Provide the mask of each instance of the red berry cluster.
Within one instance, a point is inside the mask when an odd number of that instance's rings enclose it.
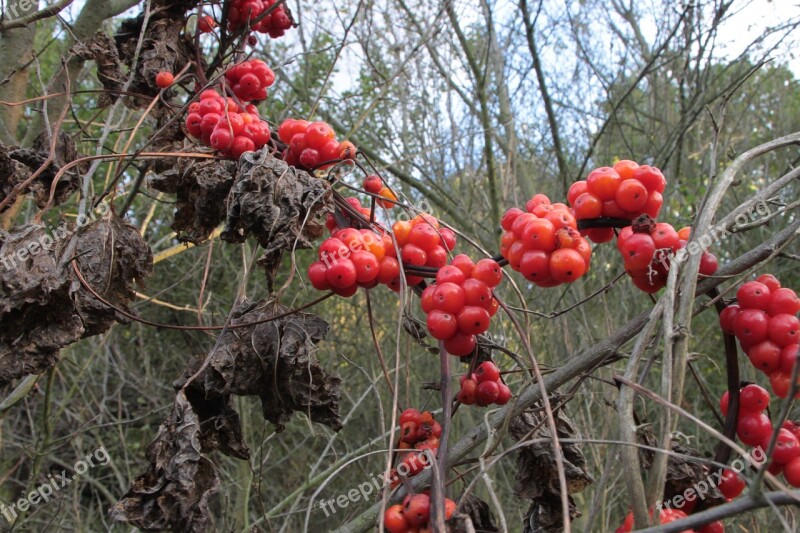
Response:
[[[270,140],[270,132],[268,123],[260,119],[256,107],[250,104],[242,108],[233,99],[224,97],[214,90],[207,90],[200,94],[199,101],[191,103],[185,123],[187,131],[191,136],[202,139],[203,143],[229,156],[239,158],[243,153],[259,149]]]
[[[768,449],[773,431],[773,426],[768,416],[765,412],[770,402],[770,395],[767,390],[755,384],[750,384],[740,389],[740,405],[737,423],[737,435],[744,444],[761,448],[765,453]],[[783,473],[787,481],[794,486],[800,486],[800,426],[791,421],[786,421],[779,431],[775,447],[770,458],[769,470],[774,476]],[[731,498],[738,496],[744,487],[744,480],[732,484],[732,491],[723,491],[726,497]],[[723,415],[727,416],[729,404],[729,395],[726,391],[720,399],[720,408]]]
[[[502,269],[493,259],[483,259],[474,264],[465,254],[459,254],[450,264],[439,269],[436,276],[436,283],[427,287],[423,292],[421,298],[421,307],[427,315],[427,327],[433,337],[443,341],[444,349],[454,356],[465,356],[472,353],[476,345],[476,335],[484,333],[488,330],[491,318],[497,311],[499,305],[492,295],[491,289],[497,286],[502,279]]]
[[[768,376],[774,393],[783,398],[789,394],[793,367],[798,356],[798,343],[800,343],[800,321],[796,316],[800,309],[800,300],[794,291],[788,288],[782,288],[779,281],[773,275],[762,275],[757,280],[744,283],[737,291],[737,304],[728,306],[720,315],[720,324],[723,331],[736,336],[752,364]]]
[[[281,141],[288,145],[283,154],[283,159],[290,165],[310,170],[318,167],[323,163],[343,159],[350,159],[354,157],[356,152],[355,146],[348,141],[338,142],[334,130],[326,122],[310,122],[303,120],[287,119],[279,126],[278,135]]]
[[[512,269],[520,273],[528,280],[542,287],[552,287],[577,280],[588,270],[592,251],[590,245],[578,232],[575,218],[565,204],[558,203],[552,204],[547,196],[538,193],[527,202],[525,212],[517,208],[510,208],[504,215],[501,221],[502,227],[505,231],[502,237],[500,251],[502,256],[508,260]]]
[[[353,209],[361,214],[367,219],[370,217],[370,209],[362,205],[360,200],[356,197],[348,197],[344,199],[351,205]],[[328,213],[325,224],[327,229],[332,233],[338,228],[335,216],[331,213]],[[356,216],[345,210],[340,210],[340,214],[348,221],[350,226],[355,226]]]
[[[430,512],[431,507],[429,493],[411,493],[404,498],[403,503],[390,506],[384,513],[384,527],[388,533],[429,533],[434,530],[429,526]],[[445,497],[445,517],[448,521],[456,510],[456,502]]]
[[[400,415],[400,437],[399,450],[417,450],[417,452],[405,452],[398,468],[405,476],[414,476],[424,469],[428,463],[424,454],[426,450],[434,454],[437,452],[442,429],[441,425],[437,422],[429,411],[420,412],[416,409],[408,408]]]
[[[657,223],[648,215],[640,215],[633,224],[622,229],[617,239],[617,247],[623,258],[626,271],[637,288],[648,293],[654,293],[665,287],[672,258],[677,251],[685,247],[689,236],[689,228],[683,228],[679,233],[668,223]],[[699,273],[706,276],[713,275],[719,266],[716,257],[708,251],[702,251]]]
[[[461,376],[461,388],[456,399],[461,403],[467,405],[487,406],[491,404],[504,405],[508,402],[512,395],[511,390],[502,380],[498,367],[492,361],[485,361],[478,366],[473,374]]]
[[[267,88],[273,85],[275,80],[275,76],[273,72],[265,62],[258,59],[252,59],[235,65],[226,71],[225,76],[226,81],[237,98],[242,102],[257,101],[264,101],[267,97]]]
[[[666,179],[658,168],[645,165],[640,166],[635,162],[628,160],[621,160],[612,167],[601,167],[594,170],[583,180],[575,182],[569,189],[567,198],[578,220],[602,217],[611,217],[631,220],[642,214],[647,214],[653,218],[657,217],[663,203],[662,194],[666,187]],[[612,228],[596,228],[587,230],[586,234],[592,241],[599,243],[611,241],[614,234]]]
[[[322,243],[318,251],[318,260],[308,267],[308,277],[313,287],[319,290],[331,290],[341,296],[348,297],[353,295],[359,287],[372,288],[381,283],[390,285],[399,277],[400,265],[395,256],[395,250],[389,234],[377,233],[370,229],[343,228],[332,230],[331,236]]]
[[[442,228],[436,218],[427,214],[421,214],[409,221],[401,220],[394,223],[392,227],[393,236],[401,253],[402,263],[408,267],[427,267],[440,268],[446,266],[448,259],[448,252],[452,252],[455,248],[457,240],[454,232],[448,228]],[[419,284],[423,278],[416,275],[407,275],[407,285],[412,286]]]
[[[287,10],[281,5],[274,9],[271,13],[255,24],[252,23],[266,10],[274,6],[277,0],[232,0],[228,10],[228,27],[232,31],[249,25],[251,30],[267,34],[274,39],[283,36],[286,30],[292,28],[293,22]]]

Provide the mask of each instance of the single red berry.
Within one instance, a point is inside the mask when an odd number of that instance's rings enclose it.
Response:
[[[759,282],[753,281],[749,281],[742,285],[737,292],[737,299],[738,303],[742,309],[758,309],[766,311],[770,302],[770,291],[767,286]]]
[[[458,323],[455,315],[434,308],[427,317],[427,327],[433,337],[440,340],[445,340],[450,338],[458,331]]]
[[[376,279],[380,271],[380,264],[377,259],[371,252],[360,250],[355,252],[351,255],[351,259],[356,269],[358,283],[365,284],[370,283]]]
[[[487,308],[491,305],[492,297],[491,289],[483,282],[474,278],[464,279],[461,285],[465,295],[465,305],[476,306]],[[450,266],[445,267],[438,272],[440,273],[446,268],[458,268]],[[437,275],[437,282],[438,280],[438,273]]]
[[[327,271],[328,280],[332,287],[342,289],[350,287],[357,284],[357,271],[353,262],[349,259],[340,259],[330,266]]]
[[[476,400],[476,396],[477,382],[471,379],[467,379],[461,383],[461,388],[457,396],[457,400],[461,403],[467,405],[473,405]]]
[[[648,235],[640,233],[634,233],[623,242],[621,251],[626,267],[633,269],[641,269],[647,267],[651,262],[655,254],[655,245],[652,238]]]
[[[789,484],[794,487],[800,487],[800,457],[796,457],[790,461],[784,466],[783,473],[784,477]]]
[[[476,263],[472,271],[472,278],[482,281],[489,287],[492,288],[496,287],[502,279],[502,270],[498,263],[491,259],[482,259]]]
[[[731,469],[724,469],[722,472],[722,478],[718,485],[719,491],[728,499],[732,499],[738,497],[743,491],[746,485],[744,478],[737,472]]]
[[[648,191],[642,183],[634,179],[621,182],[616,192],[615,199],[618,205],[627,212],[637,213],[641,211],[647,203],[648,197]]]
[[[622,180],[617,171],[610,167],[601,167],[592,171],[588,176],[586,180],[587,186],[587,191],[602,201],[611,200],[615,198],[618,187]]]
[[[794,367],[798,359],[798,355],[800,351],[800,347],[797,343],[783,348],[781,352],[781,361],[780,370],[791,375],[793,373]]]
[[[504,383],[498,381],[499,392],[497,397],[494,402],[498,405],[505,405],[509,401],[512,396],[512,393],[509,387]]]
[[[795,435],[787,429],[781,428],[779,430],[775,446],[771,458],[774,462],[783,465],[800,456],[800,443]],[[762,439],[761,448],[765,451],[767,450],[771,439],[771,434]]]
[[[455,283],[446,282],[438,285],[433,297],[435,308],[456,315],[464,308],[465,302],[465,294],[463,288]]]
[[[402,505],[399,504],[388,507],[384,514],[384,526],[388,533],[408,533],[410,526],[403,513],[404,509]]]
[[[768,287],[771,293],[773,293],[782,287],[781,286],[780,282],[774,275],[768,274],[763,274],[756,279],[756,281],[761,283]]]
[[[767,374],[779,369],[781,365],[781,359],[782,347],[770,340],[765,340],[747,348],[747,354],[749,359],[756,368]]]
[[[462,333],[475,335],[484,333],[488,330],[490,323],[490,317],[488,312],[485,308],[476,306],[464,306],[462,310],[457,314],[458,328]]]
[[[478,366],[475,371],[475,375],[479,383],[486,381],[498,381],[500,378],[500,372],[497,366],[491,361],[485,361]]]
[[[255,150],[255,145],[254,141],[250,138],[245,136],[236,136],[233,141],[231,148],[231,152],[234,158],[239,159],[245,152],[251,152]]]
[[[769,320],[768,331],[770,339],[782,347],[785,347],[794,344],[800,343],[800,321],[796,316],[784,313],[772,316]]]
[[[737,337],[740,341],[751,346],[768,338],[768,328],[769,320],[767,314],[763,311],[756,309],[743,308],[736,316],[734,320],[734,330]]]
[[[451,265],[447,265],[439,269],[436,276],[436,282],[440,284],[448,282],[458,285],[463,285],[466,280],[466,277],[461,269]]]
[[[580,253],[573,249],[560,249],[553,252],[550,257],[550,274],[555,281],[563,283],[569,283],[575,281],[586,272],[586,264]]]
[[[794,291],[788,288],[780,288],[771,294],[770,301],[767,310],[770,316],[774,316],[782,314],[796,315],[800,310],[800,300]]]
[[[314,288],[318,290],[329,290],[331,286],[327,279],[327,268],[321,261],[311,263],[308,269],[308,274],[309,280]]]
[[[401,414],[399,422],[401,426],[405,423],[409,421],[413,421],[416,423],[421,423],[421,415],[420,411],[414,408],[409,408],[404,410]]]
[[[476,337],[473,335],[468,335],[458,332],[452,337],[444,341],[444,347],[447,352],[455,356],[465,356],[471,354],[474,350],[477,343]]]
[[[748,384],[740,390],[740,412],[745,411],[760,413],[768,407],[770,402],[770,396],[767,390],[755,384]]]
[[[160,71],[156,76],[155,80],[158,87],[164,89],[170,87],[174,82],[174,76],[171,72],[165,71]]]
[[[727,417],[729,406],[729,391],[725,391],[721,397],[719,402],[721,414],[725,417]]]
[[[476,404],[480,406],[487,406],[493,403],[499,395],[499,384],[495,381],[485,381],[478,384],[476,390]]]
[[[733,304],[734,305],[729,305],[721,312],[719,317],[720,321],[720,326],[723,331],[729,334],[735,334],[734,321],[741,308],[739,305]]]
[[[742,442],[750,446],[755,446],[759,445],[765,436],[770,434],[772,430],[772,426],[768,417],[762,413],[750,413],[746,412],[740,414],[737,426],[737,435]]]
[[[411,527],[420,527],[425,525],[428,523],[430,515],[430,497],[425,493],[413,495],[405,505],[404,508],[403,515]]]

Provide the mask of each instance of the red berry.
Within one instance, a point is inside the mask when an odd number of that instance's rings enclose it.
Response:
[[[697,533],[725,533],[725,529],[724,525],[722,521],[716,521],[705,525],[701,527],[697,530]]]
[[[618,173],[612,167],[602,167],[592,171],[586,179],[587,187],[587,191],[602,201],[610,200],[614,199],[619,185],[622,180]]]
[[[458,332],[452,337],[444,341],[444,348],[449,353],[456,356],[465,356],[471,354],[474,350],[477,342],[475,335],[468,335]]]
[[[403,516],[404,516],[411,527],[419,527],[427,524],[430,516],[430,498],[427,494],[421,493],[423,494],[414,494],[404,506]]]
[[[758,369],[767,374],[779,369],[781,365],[781,356],[782,348],[775,343],[769,340],[764,340],[750,347],[747,351],[748,357],[753,365]]]
[[[412,227],[409,233],[408,238],[409,242],[418,246],[427,252],[440,244],[440,238],[437,229],[428,224],[419,224]]]
[[[397,504],[389,507],[384,514],[384,526],[389,533],[408,533],[409,528],[410,526],[403,513],[404,509],[402,505]]]
[[[498,381],[499,392],[497,397],[494,402],[499,405],[505,405],[511,399],[512,395],[510,388],[504,383]]]
[[[729,406],[729,391],[725,391],[721,397],[719,402],[721,414],[725,417],[727,417]]]
[[[206,33],[211,33],[216,26],[216,22],[214,20],[211,16],[206,15],[199,18],[197,24],[199,32]]]
[[[774,276],[770,274],[763,274],[756,279],[756,281],[761,283],[768,287],[771,293],[773,293],[782,287],[778,279]]]
[[[233,136],[229,130],[217,128],[213,132],[210,137],[210,146],[216,150],[227,150],[232,146],[233,140]]]
[[[330,266],[327,271],[327,278],[332,287],[342,289],[350,287],[357,284],[357,271],[353,262],[349,259],[340,259]]]
[[[165,71],[160,71],[156,76],[155,80],[158,87],[164,89],[170,87],[174,82],[174,76],[171,72]]]
[[[718,266],[718,262],[715,256],[708,252],[704,252],[701,257],[701,260],[699,268],[699,274],[705,276],[710,276],[717,272]]]
[[[738,290],[737,295],[738,303],[742,309],[758,309],[766,311],[770,302],[770,290],[763,284],[755,281],[745,282]]]
[[[583,219],[590,219],[599,217],[604,215],[603,203],[599,198],[588,192],[586,192],[577,197],[577,198],[573,204],[576,216],[576,218]]]
[[[492,297],[491,291],[487,285],[482,281],[471,278],[463,281],[462,286],[465,296],[465,305],[478,306],[485,308],[487,308],[491,305]],[[451,266],[444,268],[456,268]],[[439,271],[441,273],[443,269]]]
[[[771,457],[774,462],[780,464],[785,464],[797,457],[800,457],[800,443],[795,435],[787,429],[781,428],[778,433],[776,444]],[[766,452],[771,438],[771,434],[762,440],[761,445],[762,449]]]
[[[800,457],[796,457],[790,461],[784,466],[783,473],[784,477],[789,484],[794,487],[800,487]]]
[[[447,251],[454,251],[457,241],[456,236],[454,231],[448,228],[440,228],[439,232],[442,242]]]
[[[655,246],[652,238],[648,235],[640,233],[635,233],[627,238],[621,246],[621,251],[626,267],[633,269],[642,269],[647,267],[651,262],[655,254]]]
[[[750,446],[755,446],[759,445],[765,436],[770,434],[772,430],[772,426],[768,417],[762,413],[752,413],[746,412],[740,414],[737,426],[737,435],[742,442]]]
[[[450,338],[458,331],[458,323],[456,317],[452,314],[434,308],[427,317],[427,323],[428,329],[433,337],[440,340],[445,340]]]
[[[476,400],[476,396],[477,382],[471,379],[465,379],[461,384],[461,388],[457,396],[457,400],[461,403],[466,405],[470,405],[474,404]]]
[[[331,286],[327,279],[327,267],[321,262],[318,261],[311,264],[308,269],[308,274],[309,280],[314,288],[318,290],[329,290]]]
[[[743,477],[737,472],[731,469],[724,469],[722,472],[722,478],[718,486],[721,493],[728,499],[732,499],[738,497],[743,491],[746,485]]]
[[[587,191],[587,185],[585,180],[581,180],[573,183],[570,187],[567,194],[567,200],[569,204],[574,206],[576,200],[579,196]]]
[[[800,343],[800,321],[796,316],[788,314],[779,314],[773,316],[769,320],[768,330],[770,339],[782,347]]]
[[[421,414],[419,410],[412,408],[408,408],[403,411],[399,419],[399,422],[401,426],[407,422],[412,421],[418,424],[421,423]]]
[[[648,192],[644,185],[637,180],[632,179],[621,182],[616,192],[615,200],[622,209],[628,212],[638,213],[644,208],[647,203],[648,197]]]
[[[379,176],[375,175],[370,175],[365,178],[363,185],[364,190],[371,193],[376,194],[383,188],[383,183]]]
[[[476,404],[480,406],[486,406],[491,404],[496,400],[499,395],[499,384],[495,381],[485,381],[478,384],[476,390]]]
[[[498,263],[491,259],[482,259],[476,263],[472,271],[471,277],[484,282],[488,287],[493,288],[497,286],[502,279],[502,270]]]
[[[514,222],[518,216],[524,213],[521,209],[515,207],[507,210],[503,216],[501,220],[501,227],[508,232],[512,231],[512,226]]]
[[[306,137],[310,147],[319,148],[335,137],[335,132],[326,122],[314,122],[309,124],[306,133]]]
[[[435,246],[433,249],[427,252],[427,257],[426,266],[437,268],[441,268],[447,265],[448,256],[447,255],[447,251],[441,246]]]
[[[550,254],[540,250],[527,251],[523,254],[518,266],[517,270],[528,280],[535,283],[545,283],[551,279],[550,267]]]
[[[800,347],[797,343],[783,348],[781,352],[781,361],[780,370],[783,372],[791,375],[798,358],[798,352],[800,351]]]
[[[740,306],[735,304],[726,307],[720,314],[720,326],[723,331],[729,334],[735,334],[734,321],[740,310]]]
[[[231,152],[234,158],[240,158],[243,154],[247,152],[251,152],[255,150],[255,145],[254,141],[250,138],[245,136],[235,136],[231,149]]]
[[[486,381],[498,381],[500,378],[500,372],[497,366],[491,361],[485,361],[478,366],[475,371],[475,375],[479,383]]]
[[[358,283],[365,284],[370,283],[376,279],[380,271],[380,264],[375,256],[371,252],[361,250],[355,252],[351,255],[351,259],[356,269]]]
[[[658,168],[645,165],[642,165],[633,172],[632,178],[641,182],[645,186],[648,191],[655,191],[659,193],[663,193],[666,187],[666,180],[661,172]]]
[[[768,338],[768,324],[769,322],[767,314],[763,311],[755,309],[747,309],[743,308],[736,316],[734,320],[734,328],[736,336],[742,342],[751,346]]]
[[[745,411],[760,413],[769,406],[770,398],[769,392],[765,389],[755,384],[748,384],[740,390],[740,412]]]
[[[573,282],[583,275],[586,270],[586,263],[580,253],[573,249],[560,249],[553,252],[550,257],[550,274],[555,281],[565,283]]]
[[[447,283],[437,284],[437,288],[433,297],[435,308],[456,315],[462,310],[465,304],[465,293],[462,287],[454,283],[445,282]]]
[[[484,307],[470,306],[464,306],[462,310],[457,314],[458,327],[461,332],[465,334],[471,334],[475,335],[484,333],[488,330],[490,323],[490,317],[488,312]]]
[[[796,315],[800,310],[800,300],[794,291],[788,288],[780,288],[771,294],[770,301],[766,311],[772,316],[780,314]]]
[[[522,240],[529,250],[541,250],[549,252],[555,249],[556,242],[555,237],[555,227],[552,222],[544,218],[538,218],[528,222],[522,232]]]
[[[472,260],[465,254],[457,254],[453,259],[450,264],[460,269],[464,273],[467,278],[471,277],[475,266]]]

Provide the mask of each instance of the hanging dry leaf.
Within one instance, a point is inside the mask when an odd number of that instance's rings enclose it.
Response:
[[[543,409],[535,413],[525,412],[511,421],[509,432],[517,440],[543,439],[523,447],[518,455],[515,491],[519,497],[532,500],[532,504],[527,514],[524,527],[525,532],[537,533],[562,531],[562,508],[556,458],[553,453],[552,438]],[[586,461],[578,443],[561,443],[562,451],[562,461],[564,466],[569,494],[574,494],[582,491],[594,480],[585,469]],[[556,411],[556,427],[559,438],[580,439],[580,434],[572,421],[561,408]],[[570,495],[570,519],[580,516]],[[550,400],[553,405],[559,404],[559,395],[553,393]]]
[[[115,312],[97,300],[81,286],[70,265],[71,259],[76,258],[83,275],[97,292],[120,308],[125,309],[135,295],[130,285],[151,273],[152,259],[150,250],[133,227],[109,212],[76,234],[75,229],[62,225],[53,232],[44,226],[32,224],[16,228],[11,233],[0,232],[0,356],[0,386],[25,375],[41,373],[58,362],[60,349],[80,339],[106,331],[115,321]]]
[[[178,241],[196,244],[203,243],[225,218],[227,210],[227,201],[230,190],[233,185],[237,167],[235,161],[201,160],[180,158],[169,164],[163,164],[156,168],[161,172],[149,180],[150,186],[157,190],[176,195],[177,205],[172,228],[178,235]]]
[[[111,519],[130,523],[146,531],[200,532],[209,530],[209,498],[219,490],[219,481],[214,464],[205,455],[214,450],[205,446],[201,437],[201,421],[184,393],[179,390],[170,414],[160,427],[158,434],[147,450],[148,470],[132,482],[130,489],[110,511]]]
[[[328,183],[290,166],[263,150],[244,154],[240,160],[238,176],[231,193],[225,230],[221,237],[225,241],[242,243],[251,233],[265,250],[258,263],[264,267],[269,284],[273,283],[283,252],[297,249],[312,248],[313,241],[322,237],[324,227],[321,217],[330,210],[331,192]]]
[[[230,395],[257,396],[261,399],[264,419],[276,424],[278,431],[282,431],[294,412],[304,413],[313,421],[325,424],[338,431],[342,426],[339,416],[340,378],[325,373],[314,355],[316,345],[328,334],[329,326],[325,321],[315,315],[307,313],[297,313],[252,327],[224,331],[221,335],[215,347],[210,354],[205,368],[189,387],[207,401],[221,400],[226,402]],[[288,308],[264,300],[256,302],[244,301],[233,311],[231,325],[259,321],[287,312]],[[197,360],[190,366],[176,385],[181,387],[202,367],[203,361]]]

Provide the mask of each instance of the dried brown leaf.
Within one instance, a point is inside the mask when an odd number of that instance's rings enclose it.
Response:
[[[94,60],[97,67],[97,77],[107,92],[102,94],[98,102],[99,107],[105,107],[109,105],[119,97],[119,92],[124,86],[125,78],[121,71],[121,62],[113,39],[103,32],[97,32],[92,39],[79,43],[73,47],[72,51],[83,60]]]

